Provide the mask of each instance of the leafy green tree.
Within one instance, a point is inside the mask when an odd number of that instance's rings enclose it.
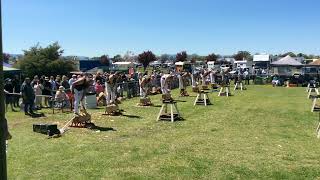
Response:
[[[292,57],[296,57],[298,56],[294,53],[292,52],[289,52],[285,53],[279,56],[284,57],[288,55]]]
[[[123,60],[122,56],[118,54],[119,55],[115,55],[113,58],[113,62],[119,62],[123,61]]]
[[[206,55],[206,62],[212,61],[216,62],[219,56],[213,53],[211,55],[210,53],[207,57]]]
[[[150,51],[146,51],[138,55],[138,60],[140,64],[141,62],[142,66],[143,64],[144,70],[145,71],[147,67],[148,67],[150,63],[156,60],[156,56]]]
[[[240,51],[232,57],[234,58],[234,59],[238,61],[246,59],[244,60],[251,60],[252,58],[251,54],[249,53],[251,52],[245,51]]]
[[[176,58],[176,62],[182,62],[187,61],[188,56],[186,52],[187,51],[183,51],[179,53],[177,53]]]
[[[24,57],[17,63],[17,67],[21,69],[24,74],[29,77],[32,77],[36,75],[47,75],[45,76],[69,74],[71,71],[75,70],[75,66],[74,62],[69,59],[60,57],[62,56],[63,51],[58,43],[56,42],[44,48],[43,48],[37,44],[29,49],[24,51]]]
[[[303,53],[299,53],[298,52],[297,57],[302,57],[306,59],[314,59],[317,57],[311,54],[309,55]]]
[[[109,66],[110,64],[110,60],[108,55],[102,55],[100,58],[101,65],[102,64],[106,66]]]

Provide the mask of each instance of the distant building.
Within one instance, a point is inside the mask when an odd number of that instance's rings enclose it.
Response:
[[[228,58],[223,58],[223,60],[227,62],[232,64],[233,63],[235,62],[233,61],[237,61],[233,58],[226,57]]]
[[[272,69],[272,73],[275,74],[285,76],[291,76],[295,74],[301,74],[302,72],[303,63],[299,62],[294,58],[288,55],[289,56],[284,57],[279,60],[272,63],[271,62]]]
[[[273,60],[271,55],[267,54],[257,54],[259,55],[254,55],[253,58],[253,65],[255,69],[269,69],[270,65],[270,64],[272,61]]]
[[[101,70],[106,71],[110,68],[109,67],[102,63],[101,63],[100,59],[90,59],[89,57],[83,56],[65,56],[64,58],[71,60],[73,60],[75,62],[76,70],[79,71],[85,72],[90,71],[88,70],[94,71],[94,69],[98,69]],[[109,64],[113,63],[110,60],[109,59]]]
[[[247,67],[247,62],[249,61],[245,60],[241,60],[243,61],[234,61],[234,68],[239,69],[246,69]]]
[[[129,73],[129,70],[133,68],[134,70],[135,68],[135,66],[133,62],[116,62],[112,63],[110,70],[113,71],[119,71]]]

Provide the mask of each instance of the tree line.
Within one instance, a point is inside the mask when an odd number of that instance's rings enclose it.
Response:
[[[42,47],[38,44],[34,46],[27,50],[24,50],[24,54],[20,60],[13,66],[20,69],[21,69],[25,76],[32,77],[36,75],[42,75],[53,76],[57,75],[68,74],[76,69],[74,59],[68,57],[64,57],[61,55],[65,52],[56,41],[55,43],[51,44],[46,47]],[[222,56],[218,54],[212,53],[206,56],[202,56],[195,54],[188,55],[186,51],[179,52],[175,55],[164,54],[160,56],[156,56],[152,51],[145,51],[135,56],[132,52],[128,52],[123,56],[117,55],[110,59],[108,55],[103,55],[99,57],[91,58],[94,60],[99,60],[103,65],[109,66],[110,61],[114,62],[123,61],[132,61],[141,63],[144,68],[147,68],[151,62],[158,60],[162,64],[168,61],[175,62],[182,62],[189,61],[193,63],[197,61],[202,61],[207,62],[212,61],[216,61],[220,58],[222,58]],[[240,51],[235,54],[229,57],[238,60],[246,60],[251,61],[253,60],[253,56],[250,52],[246,51]],[[293,57],[302,57],[306,59],[310,59],[319,58],[319,56],[311,55],[300,53],[296,54],[292,52],[287,52],[287,53],[275,55],[277,56],[282,57],[289,55]],[[8,62],[11,57],[7,54],[3,54],[4,62]]]

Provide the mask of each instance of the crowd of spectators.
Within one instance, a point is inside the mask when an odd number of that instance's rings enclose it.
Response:
[[[38,110],[42,108],[51,108],[52,106],[65,107],[73,105],[73,94],[71,91],[72,84],[84,75],[82,74],[73,74],[70,76],[65,75],[49,76],[34,76],[32,79],[27,77],[21,84],[18,76],[13,77],[15,78],[5,80],[6,108],[11,107],[11,110],[15,112],[19,108],[24,109],[25,114],[29,115],[34,113],[34,110]],[[119,72],[116,81],[117,85],[116,90],[116,98],[122,97],[131,98],[139,96],[139,78],[149,73],[143,73],[145,74],[140,73],[128,74]],[[103,93],[105,93],[105,83],[108,78],[108,73],[99,72],[92,75],[93,83],[90,87],[87,93],[96,94],[97,97]],[[160,87],[160,81],[162,73],[155,71],[149,74],[152,80],[149,85],[151,87]],[[177,86],[172,85],[172,89]]]

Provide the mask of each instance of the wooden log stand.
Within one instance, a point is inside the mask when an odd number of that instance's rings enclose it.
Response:
[[[227,85],[222,85],[219,92],[218,96],[225,96],[229,97],[231,95],[230,91],[230,87]]]
[[[316,85],[314,84],[308,83],[307,87],[306,88],[306,92],[310,92],[309,91],[311,87],[313,88],[316,88]]]
[[[218,84],[214,83],[211,83],[211,87],[213,91],[217,91],[219,87]]]
[[[243,82],[237,82],[234,88],[234,90],[238,90],[240,88],[241,91],[246,90],[245,86],[244,86]]]
[[[320,111],[319,114],[319,122],[316,130],[317,136],[317,138],[320,138]]]
[[[312,87],[309,89],[308,96],[307,98],[309,99],[312,98],[316,98],[320,95],[319,92],[318,88]]]
[[[158,115],[157,120],[157,121],[162,120],[171,120],[169,121],[173,122],[177,120],[181,119],[181,116],[179,111],[177,107],[177,103],[174,101],[163,101],[163,104]],[[170,108],[170,112],[168,112],[168,105]]]
[[[194,102],[194,106],[199,105],[205,105],[203,106],[211,105],[211,102],[208,96],[208,92],[206,92],[202,90],[197,94],[197,96]]]
[[[314,98],[313,100],[312,109],[311,107],[311,112],[317,112],[315,111],[320,112],[320,107],[318,102],[319,98],[317,97],[318,98]]]

